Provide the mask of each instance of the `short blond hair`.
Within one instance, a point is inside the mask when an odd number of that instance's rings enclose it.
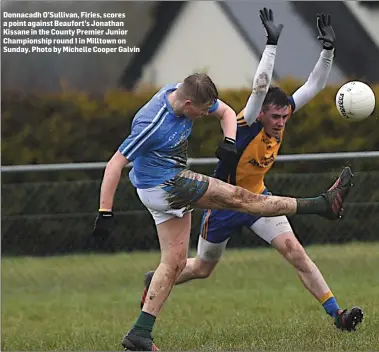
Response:
[[[177,95],[179,99],[184,100],[191,100],[194,104],[201,105],[210,104],[214,102],[218,99],[218,92],[216,87],[214,83],[208,75],[204,73],[195,73],[185,78],[184,82],[181,84],[177,90]]]

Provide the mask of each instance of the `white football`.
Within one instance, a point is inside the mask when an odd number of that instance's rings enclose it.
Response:
[[[342,117],[350,121],[359,121],[369,117],[372,113],[375,107],[375,97],[374,93],[370,87],[366,84],[362,82],[358,81],[352,81],[343,85],[338,91],[336,95],[336,105],[339,112]]]

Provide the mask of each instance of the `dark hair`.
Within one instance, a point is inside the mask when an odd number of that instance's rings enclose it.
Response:
[[[278,87],[274,87],[270,86],[263,103],[262,106],[262,110],[265,111],[270,106],[268,105],[273,105],[276,107],[281,108],[289,105],[289,100],[287,95],[283,90]]]
[[[216,86],[208,75],[204,73],[196,73],[187,77],[177,90],[177,95],[180,99],[184,100],[188,99],[199,105],[210,104],[218,99],[218,92]]]

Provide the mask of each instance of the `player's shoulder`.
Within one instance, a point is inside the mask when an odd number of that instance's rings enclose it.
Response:
[[[237,126],[240,127],[248,127],[248,125],[245,120],[244,116],[245,112],[245,108],[241,110],[237,115]]]
[[[177,89],[181,83],[179,82],[175,83],[170,83],[163,86],[161,88],[158,92],[156,92],[152,98],[153,101],[153,99],[155,100],[165,102],[165,100],[164,98],[166,94]]]
[[[237,115],[237,126],[240,128],[244,128],[246,129],[250,127],[256,129],[256,128],[261,126],[261,123],[257,120],[254,121],[251,126],[248,125],[245,119],[245,109],[244,107]]]
[[[166,91],[166,92],[171,90],[175,90],[180,86],[181,82],[177,82],[175,83],[171,83],[164,85],[161,89],[161,90]]]
[[[171,84],[167,84],[163,86],[160,90],[155,93],[152,97],[137,113],[134,119],[139,122],[147,122],[156,119],[160,116],[168,113],[167,104],[167,100],[166,95],[169,91],[173,91],[178,88],[179,83],[175,83]]]
[[[152,104],[150,104],[152,108],[158,109],[165,105],[167,105],[167,99],[166,97],[168,93],[177,89],[180,84],[181,83],[172,83],[164,85],[158,92],[156,92],[149,102]]]
[[[171,90],[174,90],[176,86],[175,84],[166,84],[157,91],[152,97],[150,101],[150,102],[154,102],[163,104],[165,103],[165,99],[164,98],[166,94],[167,93]]]

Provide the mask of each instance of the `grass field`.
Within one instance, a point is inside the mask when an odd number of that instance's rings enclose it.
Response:
[[[335,329],[331,318],[325,314],[319,303],[305,290],[292,269],[279,255],[269,248],[243,251],[229,250],[213,275],[207,280],[190,282],[175,288],[155,327],[154,333],[155,341],[162,350],[188,350],[211,351],[219,350],[322,351],[368,351],[379,350],[379,244],[352,244],[344,246],[309,247],[308,252],[324,274],[342,306],[360,305],[365,311],[365,320],[355,333],[342,332]],[[144,272],[155,267],[159,259],[159,253],[134,253],[132,254],[73,256],[40,259],[26,258],[4,258],[2,264],[2,351],[18,351],[67,350],[76,351],[103,350],[121,350],[120,340],[139,314],[139,301]]]

